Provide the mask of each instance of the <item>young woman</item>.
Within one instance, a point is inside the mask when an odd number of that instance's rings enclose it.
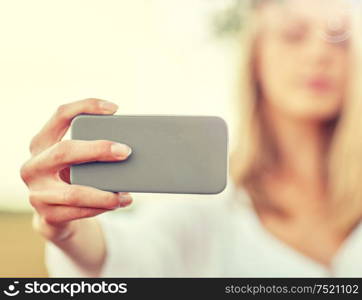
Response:
[[[29,188],[29,199],[35,210],[33,226],[46,240],[46,261],[50,276],[105,276],[109,277],[148,276],[217,276],[238,277],[261,276],[265,277],[282,276],[310,277],[333,276],[362,276],[362,186],[360,182],[362,175],[362,133],[360,73],[362,69],[360,47],[362,36],[358,34],[360,19],[353,14],[358,10],[345,0],[289,0],[285,1],[251,0],[241,37],[240,97],[237,102],[239,121],[238,142],[230,158],[229,184],[224,194],[208,199],[186,199],[155,202],[152,208],[142,209],[130,217],[104,213],[130,204],[132,200],[130,193],[110,193],[88,187],[69,184],[69,165],[80,162],[121,160],[127,158],[128,148],[108,141],[61,141],[73,117],[81,113],[112,114],[117,110],[117,105],[97,99],[88,99],[62,105],[38,134],[32,140],[30,149],[33,156],[21,167],[21,176]]]

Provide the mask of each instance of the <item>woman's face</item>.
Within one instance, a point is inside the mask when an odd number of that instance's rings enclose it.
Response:
[[[262,24],[262,28],[258,39],[256,53],[256,78],[261,89],[263,101],[270,107],[289,117],[319,121],[325,121],[337,116],[341,108],[346,86],[348,70],[348,12],[347,0],[286,0],[284,4],[268,3],[259,8],[258,15]]]

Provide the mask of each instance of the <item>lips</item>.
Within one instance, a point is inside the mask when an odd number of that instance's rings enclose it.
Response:
[[[319,92],[325,92],[331,90],[332,86],[332,81],[326,78],[319,77],[317,78],[313,78],[306,81],[306,86],[310,89]]]

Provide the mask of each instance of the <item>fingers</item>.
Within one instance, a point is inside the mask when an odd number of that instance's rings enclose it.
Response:
[[[38,133],[33,138],[30,145],[30,151],[32,155],[34,155],[42,151],[61,140],[63,138],[69,127],[73,118],[78,115],[83,113],[92,114],[114,114],[118,108],[116,104],[104,100],[93,98],[83,100],[77,101],[66,104],[60,106],[50,119]]]
[[[29,160],[22,166],[21,173],[22,178],[26,182],[30,181],[32,178],[53,172],[56,172],[70,165],[94,161],[114,161],[125,160],[131,152],[131,150],[126,144],[120,144],[106,140],[85,141],[77,140],[65,140],[55,144]]]
[[[119,108],[115,104],[99,99],[85,99],[60,106],[51,118],[33,138],[30,147],[32,157],[21,166],[20,175],[30,190],[29,197],[30,202],[36,211],[34,222],[41,233],[51,229],[52,233],[46,232],[44,236],[59,238],[64,233],[71,232],[67,228],[80,223],[71,221],[79,219],[89,218],[114,209],[127,206],[132,203],[132,197],[127,193],[112,193],[85,186],[66,184],[69,180],[69,166],[75,164],[94,161],[117,161],[126,159],[132,152],[129,146],[105,140],[87,141],[69,140],[61,141],[69,128],[73,118],[81,113],[94,114],[112,114]]]
[[[129,193],[115,193],[103,191],[90,187],[79,185],[69,185],[65,184],[57,188],[46,189],[31,191],[29,199],[33,207],[40,208],[45,205],[55,208],[60,205],[63,206],[83,208],[91,208],[105,210],[112,210],[120,207],[124,207],[130,205],[133,199]]]
[[[110,210],[91,208],[72,207],[64,206],[58,205],[60,206],[55,206],[45,211],[40,210],[40,214],[42,219],[46,224],[56,226],[75,220],[92,217],[108,211]]]

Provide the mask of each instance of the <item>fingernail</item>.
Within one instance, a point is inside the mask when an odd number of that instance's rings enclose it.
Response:
[[[114,103],[107,101],[100,101],[100,104],[99,104],[102,110],[112,112],[116,111],[118,109],[118,105],[117,105]]]
[[[119,194],[119,198],[120,204],[121,207],[129,204],[132,202],[132,197],[128,194]]]
[[[132,149],[127,145],[126,144],[114,143],[113,145],[112,143],[111,150],[112,154],[117,157],[127,157],[132,153]]]

